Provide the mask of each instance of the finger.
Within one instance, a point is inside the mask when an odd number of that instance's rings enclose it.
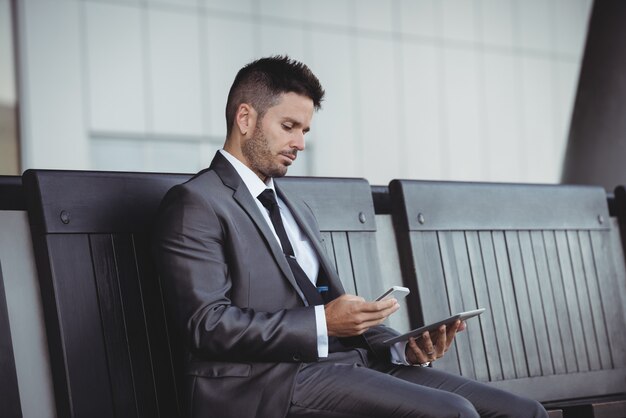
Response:
[[[429,361],[434,361],[437,357],[437,350],[431,338],[430,334],[427,330],[426,332],[422,334],[422,337],[418,345],[424,353]]]
[[[365,300],[363,297],[355,295],[349,294],[344,294],[340,296],[336,299],[342,299],[348,301],[365,302]]]
[[[370,323],[370,327],[372,323],[381,323],[388,318],[388,317],[399,309],[399,305],[397,304],[383,310],[378,311],[364,311],[359,308],[353,313],[355,321],[358,323]]]
[[[363,313],[357,316],[356,321],[357,326],[361,328],[370,328],[374,326],[379,325],[385,321],[391,314],[397,310],[397,308],[393,308],[382,312],[368,313]]]
[[[393,313],[399,309],[400,305],[397,302],[389,304],[382,309],[370,310],[365,310],[360,307],[360,315],[367,319],[383,319],[383,320]]]
[[[383,311],[388,309],[392,309],[397,306],[399,307],[398,301],[394,298],[384,300],[372,302],[364,302],[361,307],[362,311],[367,312],[376,312]]]
[[[458,330],[462,321],[458,320],[455,323],[449,326],[446,332],[446,341],[445,350],[447,351],[452,343]]]
[[[407,345],[408,351],[407,355],[407,359],[410,363],[415,364],[421,364],[429,362],[428,356],[424,352],[419,346],[415,338],[411,337],[408,341]]]
[[[436,349],[437,358],[441,358],[444,354],[448,348],[447,341],[447,335],[446,326],[442,325],[438,330],[438,332],[435,345]]]
[[[426,332],[422,334],[420,341],[418,345],[425,353],[430,354],[434,352],[435,350],[434,344],[431,337],[429,332],[427,330]]]
[[[361,312],[355,315],[353,323],[358,330],[364,331],[369,328],[374,326],[379,325],[385,321],[391,314],[397,310],[397,307],[392,307],[391,309],[379,312],[375,312],[367,313]]]
[[[465,321],[461,321],[461,325],[460,323],[458,330],[457,328],[457,333],[460,332],[461,332],[467,329],[467,323]]]

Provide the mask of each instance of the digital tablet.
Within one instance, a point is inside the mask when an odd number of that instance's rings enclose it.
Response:
[[[393,344],[399,342],[408,340],[408,338],[421,336],[424,332],[429,331],[429,332],[438,329],[441,325],[445,325],[453,323],[457,320],[463,321],[478,315],[482,314],[485,310],[485,308],[482,308],[474,310],[459,313],[437,322],[427,325],[421,327],[410,331],[404,334],[391,338],[382,342],[385,344]]]

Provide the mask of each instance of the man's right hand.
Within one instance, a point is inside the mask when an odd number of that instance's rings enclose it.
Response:
[[[379,301],[366,301],[364,298],[354,295],[345,294],[324,305],[328,335],[338,337],[348,337],[362,334],[370,328],[380,324],[390,315],[399,309],[399,305],[396,299],[390,299]]]

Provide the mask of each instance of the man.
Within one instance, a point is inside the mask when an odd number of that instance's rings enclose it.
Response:
[[[230,91],[226,108],[227,139],[208,169],[169,191],[161,206],[155,237],[155,254],[163,285],[169,315],[185,353],[180,391],[184,411],[188,416],[225,418],[307,416],[352,417],[546,416],[542,406],[534,402],[425,366],[443,355],[465,324],[458,323],[416,340],[386,348],[381,342],[397,333],[380,324],[399,307],[395,299],[373,302],[345,293],[322,248],[314,217],[307,205],[280,192],[272,178],[284,176],[300,151],[305,150],[305,134],[309,131],[314,111],[320,108],[324,92],[318,80],[305,65],[285,57],[271,57],[252,62],[239,71]]]

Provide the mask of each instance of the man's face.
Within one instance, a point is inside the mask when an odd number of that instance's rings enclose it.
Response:
[[[268,109],[263,117],[257,121],[254,131],[251,136],[242,145],[242,153],[247,161],[246,165],[264,181],[269,177],[281,177],[285,175],[289,166],[295,161],[298,151],[303,151],[305,147],[304,135],[309,131],[314,109],[313,102],[310,98],[293,93],[282,94],[278,104]]]

